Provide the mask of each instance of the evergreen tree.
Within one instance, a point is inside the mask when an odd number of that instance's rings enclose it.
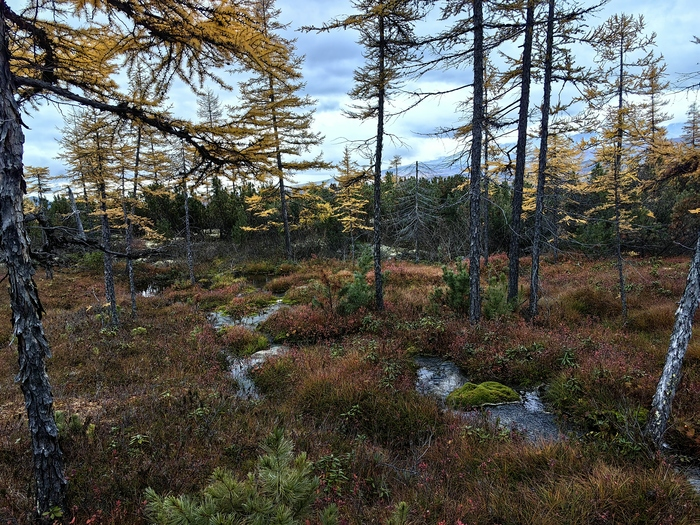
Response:
[[[301,68],[304,58],[295,54],[294,41],[283,38],[278,33],[287,27],[277,21],[280,11],[274,7],[274,0],[249,0],[250,7],[267,38],[279,44],[273,59],[281,64],[284,75],[261,72],[240,84],[241,104],[237,111],[251,136],[260,137],[265,145],[266,162],[262,168],[262,178],[273,178],[278,185],[280,213],[285,243],[285,254],[288,260],[293,258],[286,183],[294,172],[328,167],[320,158],[303,160],[302,156],[312,148],[321,144],[323,136],[311,130],[315,101],[301,93],[305,86],[302,80]]]
[[[166,112],[134,100],[120,90],[116,77],[124,70],[146,62],[149,80],[163,93],[176,77],[194,91],[207,80],[226,85],[216,72],[236,62],[255,69],[278,68],[265,60],[269,50],[276,47],[254,25],[245,10],[234,3],[183,3],[176,0],[103,2],[70,0],[59,0],[48,3],[29,2],[27,10],[17,10],[3,2],[0,17],[0,120],[4,139],[0,154],[0,214],[3,218],[0,240],[11,283],[13,319],[22,319],[14,324],[20,364],[19,383],[25,397],[34,456],[37,510],[39,516],[65,505],[66,480],[53,412],[51,389],[44,368],[44,360],[51,352],[43,333],[40,302],[33,279],[33,270],[21,206],[25,187],[22,168],[22,144],[24,140],[20,119],[20,104],[37,103],[43,97],[85,106],[140,122],[186,141],[213,167],[245,162],[248,152],[236,143],[211,142],[188,121],[172,119]]]
[[[359,43],[364,47],[365,64],[354,72],[355,85],[349,93],[350,98],[359,102],[350,106],[346,113],[351,118],[361,121],[376,121],[376,134],[364,143],[373,167],[374,229],[373,244],[376,309],[384,310],[383,281],[381,267],[382,221],[382,162],[384,139],[386,135],[385,125],[390,115],[386,110],[387,103],[399,89],[403,81],[401,75],[414,59],[417,44],[414,34],[414,23],[423,16],[411,0],[396,0],[389,2],[378,0],[354,0],[353,5],[358,13],[328,23],[320,28],[306,28],[306,30],[326,31],[349,27],[357,30],[360,35]]]

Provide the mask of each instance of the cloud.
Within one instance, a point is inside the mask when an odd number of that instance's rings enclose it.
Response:
[[[350,1],[306,0],[277,0],[277,6],[281,11],[279,21],[290,25],[284,37],[296,39],[297,53],[306,57],[303,68],[305,92],[317,101],[314,129],[325,136],[325,144],[310,154],[323,153],[326,161],[338,162],[348,142],[371,138],[375,132],[373,123],[362,124],[343,115],[342,111],[352,102],[347,95],[353,84],[353,72],[363,64],[362,49],[357,42],[358,32],[350,29],[318,33],[297,31],[302,26],[321,27],[324,23],[354,12]],[[698,60],[700,46],[690,43],[694,35],[700,36],[697,21],[700,17],[700,7],[695,0],[615,0],[608,3],[600,13],[588,20],[589,28],[597,26],[614,13],[640,14],[644,16],[648,33],[657,32],[657,53],[664,54],[670,81],[676,82],[682,73],[700,71]],[[432,134],[437,128],[453,126],[464,118],[456,109],[458,103],[468,99],[469,89],[424,102],[403,116],[388,123],[387,130],[404,141],[394,144],[388,142],[384,154],[387,164],[395,154],[402,155],[405,163],[422,162],[456,152],[461,148],[454,139],[437,138]],[[64,171],[54,158],[58,148],[55,139],[62,124],[60,114],[49,106],[42,106],[27,122],[31,129],[26,130],[25,163],[36,166],[48,166],[59,173]],[[467,63],[464,68],[447,71],[435,71],[425,76],[417,86],[425,92],[452,88],[472,82],[470,67]],[[670,97],[666,112],[673,114],[670,131],[678,130],[686,118],[687,107],[696,99],[694,93],[681,92]],[[193,95],[181,87],[175,87],[169,99],[177,116],[196,118],[196,105]],[[433,20],[426,31],[434,33],[444,28],[446,23]],[[322,180],[332,176],[331,172],[303,175],[310,180]],[[235,93],[221,93],[222,103],[234,102]],[[578,59],[590,61],[593,55],[590,51],[580,50]],[[539,105],[539,89],[533,87],[532,107]],[[397,101],[398,106],[409,101]]]

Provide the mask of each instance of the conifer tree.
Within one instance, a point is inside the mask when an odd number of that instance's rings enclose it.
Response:
[[[106,306],[109,317],[109,326],[116,327],[119,323],[118,308],[115,289],[113,264],[114,256],[112,246],[112,221],[122,213],[121,207],[114,206],[113,192],[118,188],[119,178],[116,159],[117,125],[115,119],[100,114],[93,110],[74,111],[62,131],[61,145],[62,149],[60,156],[69,167],[69,175],[74,179],[82,179],[87,187],[91,189],[92,197],[99,218],[101,235],[99,245],[103,253],[105,294]]]
[[[334,213],[342,225],[342,232],[349,236],[351,248],[351,260],[355,262],[355,249],[357,240],[373,228],[367,224],[367,208],[369,201],[363,190],[364,180],[364,174],[358,167],[356,162],[352,160],[349,147],[345,146],[343,153],[343,157],[337,168],[339,174],[334,177],[339,186],[336,196]]]
[[[322,135],[311,130],[315,101],[302,93],[305,85],[302,81],[301,69],[304,57],[295,55],[294,41],[283,38],[278,32],[288,27],[277,20],[280,12],[275,6],[275,0],[247,0],[266,37],[277,43],[279,51],[273,59],[283,65],[285,74],[281,76],[266,72],[255,75],[240,84],[241,104],[237,110],[250,135],[263,138],[266,145],[266,163],[261,168],[263,178],[272,177],[278,186],[280,209],[285,245],[285,254],[288,260],[293,258],[286,183],[294,172],[329,167],[320,158],[310,159],[301,158],[310,149],[321,144]]]
[[[17,377],[25,398],[34,457],[35,493],[38,516],[45,515],[64,506],[66,482],[53,412],[51,389],[44,367],[44,359],[51,353],[43,332],[41,306],[33,279],[33,269],[21,206],[25,189],[22,167],[22,134],[20,106],[27,108],[45,98],[82,105],[137,121],[184,140],[195,148],[206,162],[215,167],[247,161],[247,147],[236,144],[208,141],[189,121],[173,119],[163,111],[133,100],[121,91],[115,77],[125,68],[132,68],[137,63],[147,63],[149,80],[160,90],[165,91],[176,77],[193,90],[207,81],[226,85],[219,72],[235,63],[262,69],[279,67],[266,61],[267,52],[275,47],[254,25],[245,10],[234,3],[202,3],[173,0],[119,1],[115,0],[99,1],[58,0],[48,3],[27,2],[27,9],[10,7],[6,1],[0,2],[0,120],[4,140],[0,149],[0,214],[2,218],[1,245],[11,285],[14,326],[18,349],[20,371]]]
[[[627,303],[622,248],[622,233],[631,224],[632,212],[629,208],[639,196],[638,173],[638,145],[630,141],[631,131],[635,126],[631,118],[635,113],[628,97],[637,92],[640,81],[648,69],[658,63],[651,49],[654,45],[655,35],[645,36],[644,31],[644,19],[623,14],[612,16],[592,33],[592,41],[597,52],[596,59],[598,70],[596,87],[589,90],[587,94],[602,126],[597,151],[597,159],[605,168],[602,176],[596,180],[597,189],[606,193],[608,198],[604,205],[594,210],[599,211],[609,208],[612,212],[613,238],[616,257],[623,319],[627,319]]]
[[[423,16],[411,0],[354,0],[352,4],[357,12],[344,18],[331,21],[320,28],[305,28],[305,30],[326,31],[351,28],[360,32],[359,42],[363,47],[364,65],[354,72],[355,87],[348,92],[352,100],[359,101],[346,110],[346,115],[361,122],[376,121],[376,132],[371,139],[366,140],[363,145],[368,153],[373,172],[374,224],[373,247],[376,309],[384,310],[384,300],[381,255],[382,233],[382,163],[385,138],[387,134],[385,126],[391,115],[387,110],[387,103],[397,92],[402,84],[401,71],[408,67],[415,55],[417,45],[414,33],[414,23]]]

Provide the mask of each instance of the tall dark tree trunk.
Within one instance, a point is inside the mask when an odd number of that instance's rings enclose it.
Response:
[[[523,195],[526,155],[528,115],[529,107],[532,52],[535,0],[527,0],[525,31],[522,59],[521,86],[518,125],[518,137],[516,147],[516,161],[513,188],[511,224],[510,231],[511,235],[509,251],[508,301],[513,302],[518,298],[520,246],[522,223],[521,217],[522,213]]]
[[[274,108],[275,99],[274,84],[274,80],[271,76],[269,80],[270,94],[270,101],[272,104],[272,118],[276,155],[276,163],[279,174],[280,208],[283,224],[283,230],[285,242],[285,256],[290,262],[293,258],[289,220],[289,216],[284,177],[280,139],[276,112]]]
[[[624,270],[624,263],[622,255],[621,216],[622,197],[620,193],[622,164],[622,154],[624,134],[623,109],[624,105],[623,94],[625,44],[623,35],[620,39],[619,61],[617,124],[613,169],[614,199],[614,206],[615,220],[614,224],[615,240],[616,261],[618,273],[620,295],[623,321],[627,322],[627,300]]]
[[[677,388],[682,376],[681,372],[682,364],[692,333],[693,318],[700,303],[700,230],[699,233],[694,256],[690,266],[686,287],[679,304],[675,317],[675,322],[671,337],[664,368],[657,386],[656,392],[653,398],[650,412],[646,427],[646,433],[657,447],[661,447],[668,422],[671,415],[672,404]]]
[[[484,75],[483,49],[484,45],[483,7],[482,0],[474,0],[473,5],[474,40],[474,78],[472,136],[470,170],[470,258],[469,273],[470,281],[469,314],[471,324],[479,322],[481,305],[480,296],[480,223],[481,215],[480,211],[481,193],[481,163],[482,137],[484,121],[484,103],[483,99]]]
[[[537,306],[539,290],[539,268],[544,209],[544,197],[546,180],[550,106],[551,98],[551,91],[553,52],[553,41],[555,6],[555,0],[549,0],[547,24],[543,96],[541,112],[540,147],[538,162],[538,176],[536,194],[536,203],[534,232],[532,250],[531,280],[528,318],[533,321],[537,314]]]
[[[377,130],[374,173],[374,229],[373,234],[375,297],[376,308],[380,311],[384,309],[384,302],[381,257],[382,227],[381,202],[381,167],[383,146],[384,124],[384,107],[386,91],[385,52],[385,45],[384,16],[379,15],[379,45],[378,68],[379,86],[378,93]]]
[[[50,356],[50,347],[44,333],[41,317],[43,310],[33,278],[34,270],[30,257],[30,245],[24,226],[22,204],[26,186],[23,176],[22,158],[24,137],[22,132],[19,112],[14,97],[14,87],[10,71],[5,22],[4,17],[0,16],[0,241],[1,257],[6,265],[9,278],[13,330],[17,342],[19,369],[16,379],[23,393],[26,407],[33,454],[36,509],[39,516],[56,507],[64,509],[67,482],[64,473],[64,466],[53,409],[53,398],[44,360]]]

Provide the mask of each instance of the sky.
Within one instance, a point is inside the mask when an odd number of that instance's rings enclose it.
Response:
[[[342,114],[351,102],[346,93],[353,87],[353,71],[363,65],[362,48],[356,42],[358,35],[354,30],[336,30],[319,34],[297,31],[300,26],[320,26],[325,22],[354,13],[350,0],[277,0],[277,6],[281,11],[279,21],[290,25],[285,37],[296,38],[297,54],[305,56],[302,72],[306,83],[305,92],[317,101],[313,129],[325,137],[323,145],[311,154],[322,153],[325,161],[339,163],[348,141],[365,139],[373,135],[377,125],[373,123],[360,124]],[[594,28],[612,15],[622,13],[644,16],[647,34],[656,33],[657,52],[664,56],[670,81],[675,81],[681,74],[700,71],[700,45],[692,43],[693,36],[700,36],[700,4],[695,0],[611,0],[600,12],[589,18],[587,23]],[[429,100],[388,123],[386,130],[400,140],[385,144],[383,168],[387,168],[395,155],[401,156],[403,166],[411,166],[416,162],[425,163],[455,154],[461,146],[452,139],[435,137],[434,133],[437,128],[449,128],[460,120],[455,106],[467,96],[466,91]],[[59,130],[63,123],[60,111],[50,106],[41,106],[26,118],[24,165],[49,167],[52,175],[60,175],[66,170],[57,158]],[[666,109],[673,117],[667,124],[670,136],[678,135],[685,120],[689,105],[696,100],[696,93],[681,92],[671,97]],[[454,87],[470,82],[471,75],[468,67],[457,71],[435,73],[421,83],[422,90],[435,90]],[[176,88],[170,100],[175,115],[196,119],[196,100],[188,93]],[[295,176],[296,183],[330,180],[334,172],[325,171]],[[581,55],[577,57],[582,63],[590,62],[592,55]],[[220,92],[220,101],[225,104],[232,95]],[[434,21],[430,27],[433,32],[441,30],[440,24]],[[537,103],[538,92],[537,88],[533,92],[533,104]],[[363,163],[359,156],[353,159]]]

